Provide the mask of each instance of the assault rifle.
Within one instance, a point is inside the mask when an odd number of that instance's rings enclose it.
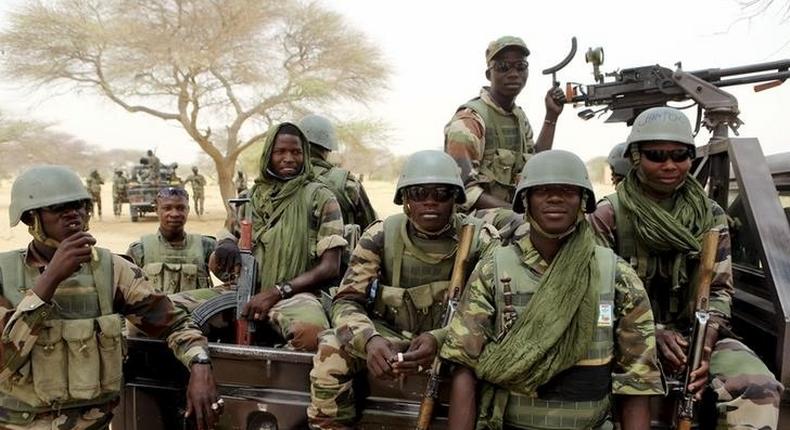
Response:
[[[677,430],[690,430],[694,418],[696,401],[693,394],[688,390],[688,386],[691,382],[691,373],[699,367],[705,355],[705,341],[710,317],[709,310],[709,302],[710,286],[713,276],[713,268],[718,247],[719,231],[714,229],[707,232],[703,238],[697,282],[697,294],[694,309],[692,329],[689,339],[689,350],[687,364],[685,371],[684,384],[682,388],[682,397],[679,403],[677,413]]]
[[[445,311],[443,317],[442,326],[447,326],[455,313],[466,282],[466,276],[469,259],[470,250],[474,234],[474,224],[465,224],[461,230],[449,287],[446,294]],[[435,402],[438,396],[442,363],[438,351],[431,367],[428,381],[420,407],[417,423],[417,430],[427,430],[430,426]]]

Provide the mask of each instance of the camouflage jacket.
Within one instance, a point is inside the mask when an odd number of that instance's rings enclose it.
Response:
[[[630,395],[659,395],[665,393],[656,354],[655,327],[648,297],[636,273],[622,260],[618,259],[615,276],[615,301],[613,315],[615,322],[614,358],[612,372],[612,393]],[[495,296],[495,263],[493,254],[488,254],[481,259],[471,276],[457,312],[448,327],[448,334],[441,352],[442,357],[474,369],[480,355],[488,343],[496,340],[495,317],[498,311]],[[521,259],[526,269],[541,277],[549,265],[535,249],[527,235],[518,243],[523,251]]]
[[[128,179],[124,176],[117,176],[117,175],[113,177],[113,191],[114,195],[123,195],[127,192],[128,184]]]
[[[465,181],[467,202],[461,206],[466,211],[472,208],[484,191],[484,185],[495,180],[487,177],[479,171],[486,143],[485,139],[486,125],[482,117],[470,108],[460,108],[444,128],[445,140],[445,151],[455,157],[464,156],[471,161],[472,169]],[[496,104],[489,93],[488,88],[484,87],[480,92],[480,99],[494,110],[506,115],[510,114]],[[527,121],[526,130],[526,144],[525,153],[530,153],[534,151],[533,130]]]
[[[328,176],[333,166],[325,160],[319,158],[313,157],[311,161],[316,178],[325,177],[326,181],[318,180],[325,183],[336,196],[343,212],[343,217],[345,222],[359,225],[363,230],[376,220],[377,216],[371,204],[363,186],[355,176],[350,172],[348,172],[344,186],[340,189],[335,189],[334,184],[330,184],[331,180]]]
[[[345,343],[349,343],[354,351],[364,356],[365,346],[370,338],[379,334],[367,310],[368,290],[371,281],[379,277],[383,270],[385,250],[385,239],[384,222],[378,221],[370,225],[362,235],[351,257],[348,269],[337,292],[333,297],[332,318],[333,327],[337,327],[339,336]],[[480,231],[478,256],[489,253],[491,249],[499,243],[496,229],[486,224]],[[444,327],[430,331],[441,342],[444,338]],[[458,238],[455,229],[451,229],[443,233],[457,242]],[[418,234],[410,227],[409,234]],[[404,272],[409,269],[404,267]]]
[[[193,193],[198,192],[202,192],[206,184],[206,181],[204,176],[200,174],[194,174],[187,177],[184,181],[184,183],[191,183]]]
[[[187,367],[193,358],[202,352],[208,353],[206,339],[185,312],[175,307],[165,294],[158,292],[150,285],[141,269],[119,256],[113,254],[112,262],[115,291],[113,305],[114,311],[126,317],[127,321],[152,337],[166,338],[168,344],[178,359]],[[16,309],[10,307],[10,302],[4,297],[0,297],[0,329],[2,333],[0,353],[0,374],[14,372],[27,362],[32,348],[36,341],[40,329],[57,304],[44,302],[32,290],[28,290]],[[42,270],[48,262],[37,253],[31,244],[27,249],[25,258],[28,266]],[[15,286],[0,286],[0,288],[18,288]]]
[[[725,210],[711,200],[714,219],[714,227],[720,231],[718,246],[714,268],[714,276],[711,283],[710,292],[710,308],[713,321],[721,327],[728,327],[731,309],[732,297],[734,293],[733,283],[730,239]],[[587,216],[604,245],[608,246],[616,251],[618,249],[615,211],[609,200],[603,199],[599,203],[595,212]],[[645,286],[651,298],[654,313],[658,324],[673,327],[677,322],[661,316],[667,314],[667,309],[655,298],[661,289],[669,289],[669,285],[656,285],[655,281]],[[684,285],[683,287],[688,289],[689,285]],[[681,324],[685,327],[689,324]],[[689,279],[694,279],[690,275]]]
[[[89,176],[86,181],[87,185],[86,187],[88,191],[92,194],[100,193],[101,187],[104,183],[103,179],[99,176]]]

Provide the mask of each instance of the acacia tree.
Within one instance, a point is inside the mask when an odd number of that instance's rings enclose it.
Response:
[[[264,137],[269,127],[298,113],[314,110],[329,111],[335,103],[345,101],[367,102],[384,84],[389,72],[378,51],[360,32],[351,28],[340,15],[315,3],[304,3],[297,0],[51,0],[26,2],[8,15],[8,27],[0,34],[5,70],[9,76],[41,86],[65,86],[69,89],[96,92],[132,113],[141,113],[179,124],[216,165],[221,194],[225,201],[234,195],[233,178],[235,164],[241,152]]]

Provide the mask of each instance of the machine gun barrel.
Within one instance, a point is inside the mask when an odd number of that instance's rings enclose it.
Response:
[[[689,72],[701,78],[711,81],[719,79],[728,76],[749,74],[759,72],[775,70],[780,71],[787,71],[790,66],[790,60],[779,60],[777,61],[767,62],[727,68],[712,68]]]

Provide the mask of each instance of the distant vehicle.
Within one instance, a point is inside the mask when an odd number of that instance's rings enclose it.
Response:
[[[160,166],[159,177],[158,181],[153,180],[147,160],[143,158],[140,163],[132,167],[129,171],[129,179],[127,189],[127,196],[130,207],[130,217],[132,222],[138,222],[140,217],[142,217],[149,213],[155,212],[154,203],[156,196],[161,188],[168,187],[174,187],[183,188],[182,182],[178,180],[175,172],[178,165],[175,163]]]

